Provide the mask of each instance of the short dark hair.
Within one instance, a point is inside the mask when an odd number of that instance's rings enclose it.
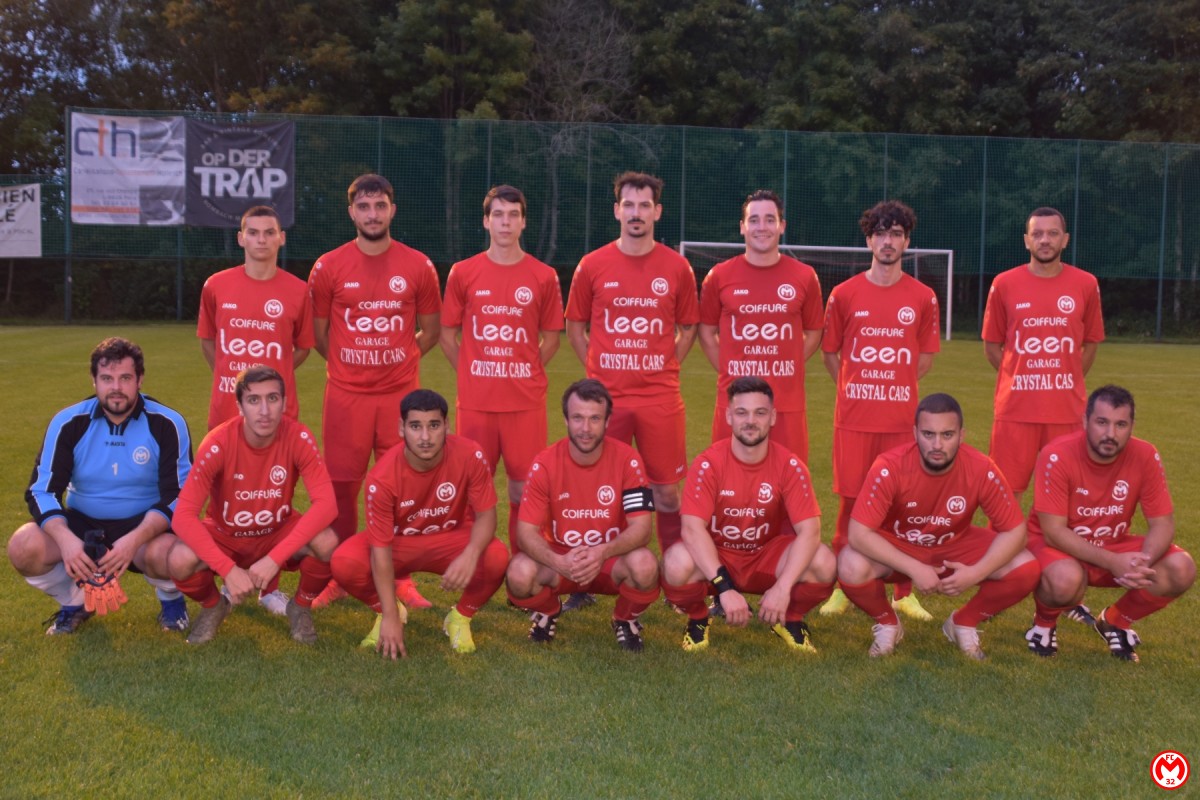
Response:
[[[99,367],[120,361],[126,358],[132,358],[136,377],[144,376],[144,355],[142,350],[137,344],[121,337],[109,337],[100,342],[93,350],[90,357],[90,368],[93,378],[97,377]]]
[[[568,416],[567,408],[569,399],[574,395],[581,400],[589,402],[605,402],[605,418],[607,419],[611,414],[613,403],[612,397],[604,385],[598,380],[590,378],[585,378],[572,383],[564,392],[561,405],[564,418]]]
[[[384,194],[390,202],[394,202],[394,194],[393,187],[387,179],[377,174],[367,173],[356,178],[350,185],[347,193],[349,205],[353,205],[357,196],[361,194],[365,195]]]
[[[766,395],[774,402],[774,394],[771,386],[765,379],[753,376],[744,376],[734,379],[727,389],[727,399],[731,402],[736,395],[751,393],[761,393]]]
[[[432,390],[423,388],[411,391],[402,398],[400,408],[402,421],[406,421],[410,411],[439,411],[444,418],[448,416],[448,405],[446,399],[438,393]]]
[[[1066,223],[1065,216],[1059,211],[1052,207],[1040,207],[1033,210],[1027,219],[1025,230],[1028,234],[1031,221],[1036,217],[1058,217],[1065,233],[1066,231]]]
[[[923,413],[937,414],[948,413],[954,413],[957,417],[960,429],[963,425],[963,413],[960,405],[956,399],[947,393],[934,393],[920,400],[914,419],[914,425],[919,420],[919,416]]]
[[[522,219],[526,217],[527,204],[524,194],[518,189],[510,185],[499,185],[491,188],[485,196],[483,203],[484,216],[490,214],[493,201],[499,199],[511,203],[517,203],[520,207]]]
[[[275,219],[277,224],[282,228],[278,213],[273,207],[266,205],[256,205],[245,211],[241,218],[239,230],[244,231],[248,219],[254,217],[271,217]]]
[[[1086,407],[1086,417],[1091,418],[1096,402],[1102,399],[1114,409],[1129,406],[1131,420],[1135,419],[1135,403],[1131,392],[1120,386],[1112,384],[1107,384],[1096,389],[1089,395]]]
[[[749,194],[745,199],[742,205],[741,219],[744,220],[748,206],[753,202],[760,201],[769,201],[774,202],[777,208],[777,213],[781,220],[784,214],[783,202],[777,193],[768,189],[757,189]]]
[[[638,189],[650,188],[653,192],[653,198],[655,205],[660,204],[662,192],[665,184],[663,180],[647,173],[632,171],[625,171],[614,178],[614,193],[616,201],[620,202],[623,189],[628,186]]]
[[[280,395],[286,398],[286,385],[282,376],[279,372],[270,366],[259,364],[244,369],[237,375],[235,385],[235,399],[239,404],[246,390],[249,385],[272,380],[278,381],[280,388]]]
[[[889,200],[880,202],[863,213],[859,222],[860,228],[864,236],[869,237],[880,230],[890,230],[893,226],[898,225],[904,230],[906,237],[910,237],[917,221],[915,213],[910,207],[900,201]]]

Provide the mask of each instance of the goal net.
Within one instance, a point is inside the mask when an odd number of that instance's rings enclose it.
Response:
[[[780,244],[780,251],[809,265],[817,272],[825,300],[833,287],[869,267],[872,259],[871,251],[865,247],[841,247]],[[905,251],[902,260],[903,270],[932,288],[937,297],[942,317],[944,340],[950,340],[952,328],[953,250],[915,249]],[[744,252],[745,243],[684,241],[679,244],[679,252],[689,260],[700,282],[715,265]]]

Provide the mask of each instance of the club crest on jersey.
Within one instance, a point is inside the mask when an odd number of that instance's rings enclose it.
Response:
[[[272,483],[277,486],[283,485],[286,481],[288,476],[288,472],[286,468],[281,465],[274,465],[269,472],[269,478]]]
[[[597,499],[600,504],[605,505],[610,505],[616,500],[616,493],[612,486],[604,485],[597,490]]]
[[[276,299],[268,299],[264,305],[264,312],[268,317],[277,318],[283,315],[285,309],[283,303]]]
[[[898,310],[897,318],[900,323],[906,325],[912,324],[916,319],[916,312],[910,307],[906,306]]]
[[[759,502],[763,503],[767,503],[771,501],[773,496],[773,489],[771,485],[767,483],[761,483],[758,489],[757,496]]]
[[[659,277],[653,280],[651,284],[651,289],[656,295],[663,296],[668,294],[670,289],[668,281],[664,278]]]
[[[797,293],[796,288],[789,284],[781,284],[777,290],[778,297],[786,302],[796,299]]]
[[[1112,493],[1114,500],[1123,501],[1127,499],[1129,492],[1129,484],[1124,480],[1118,480],[1114,485]]]
[[[1060,311],[1065,314],[1069,314],[1075,310],[1075,301],[1072,297],[1064,295],[1059,297],[1057,302],[1057,306]]]
[[[140,446],[135,448],[132,454],[132,458],[135,464],[143,465],[149,462],[150,458],[150,452],[145,446]]]
[[[456,494],[456,488],[452,482],[445,482],[437,486],[436,495],[440,502],[448,502],[454,498]]]
[[[515,289],[514,296],[516,302],[523,306],[528,305],[534,300],[534,293],[529,287],[522,286]]]
[[[393,293],[402,294],[407,288],[407,281],[401,276],[393,276],[389,281],[389,288]]]
[[[951,497],[947,500],[946,507],[948,512],[953,515],[963,514],[966,510],[967,504],[964,497],[955,495]]]

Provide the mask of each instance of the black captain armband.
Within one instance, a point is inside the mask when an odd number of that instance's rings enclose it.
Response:
[[[649,511],[653,511],[654,507],[652,491],[649,487],[636,487],[622,491],[622,498],[623,509],[626,514],[637,512]]]
[[[718,595],[729,590],[735,590],[736,588],[726,567],[720,566],[715,577],[712,579],[711,584]]]

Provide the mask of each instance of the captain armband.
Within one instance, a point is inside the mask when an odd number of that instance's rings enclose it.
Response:
[[[652,490],[648,487],[636,487],[622,491],[622,498],[623,510],[627,516],[632,513],[654,511]]]

